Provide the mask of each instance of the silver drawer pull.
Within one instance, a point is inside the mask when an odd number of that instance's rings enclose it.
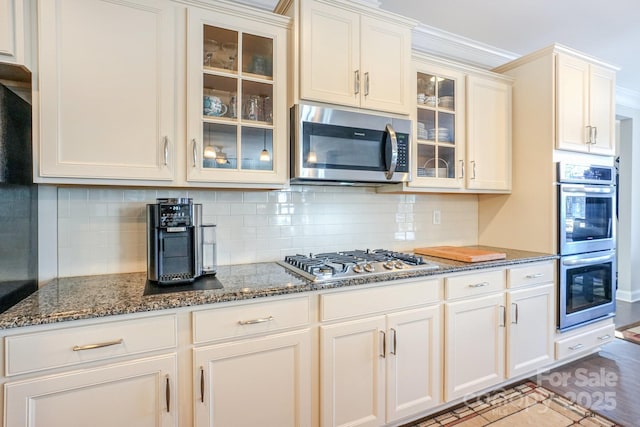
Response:
[[[582,344],[577,344],[568,348],[570,349],[569,350],[573,351],[578,350],[584,347],[584,345]]]
[[[124,340],[122,338],[117,340],[100,343],[91,344],[85,345],[75,346],[71,349],[74,351],[79,351],[95,349],[105,347],[123,344]]]
[[[273,321],[275,317],[271,316],[268,316],[270,317],[247,320],[244,320],[238,321],[238,324],[243,325],[247,325],[263,323]]]
[[[491,283],[487,282],[482,282],[480,283],[467,285],[471,288],[478,288],[487,286]]]
[[[608,333],[607,335],[601,336],[598,337],[598,339],[602,341],[610,339],[611,337]]]
[[[532,274],[526,275],[527,280],[528,279],[532,279],[539,278],[543,276],[543,273],[534,273],[536,274]]]

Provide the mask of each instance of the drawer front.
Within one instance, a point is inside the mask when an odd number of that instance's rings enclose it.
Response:
[[[479,271],[472,274],[468,274],[457,276],[449,277],[445,279],[446,299],[454,299],[480,295],[498,291],[504,290],[505,286],[505,270],[497,270],[495,271]]]
[[[529,265],[524,265],[520,267],[515,267],[507,269],[507,284],[509,288],[513,288],[530,285],[555,282],[555,262],[553,261],[542,263],[537,263]]]
[[[559,360],[597,347],[613,340],[615,336],[615,324],[609,324],[594,330],[556,341],[555,345],[556,359]]]
[[[256,303],[243,304],[230,307],[224,307],[192,312],[193,328],[193,343],[201,343],[218,340],[243,337],[258,334],[264,334],[297,327],[302,327],[309,324],[309,297],[296,298]]]
[[[321,321],[327,321],[354,317],[406,308],[440,301],[440,291],[441,283],[439,279],[430,279],[376,287],[364,289],[328,293],[320,296]]]
[[[8,376],[54,368],[76,365],[86,362],[97,361],[158,350],[175,348],[177,344],[177,335],[176,316],[168,315],[74,327],[20,335],[9,336],[5,338],[6,358],[6,375]]]

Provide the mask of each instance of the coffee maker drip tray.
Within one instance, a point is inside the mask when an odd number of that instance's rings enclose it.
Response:
[[[184,282],[175,285],[167,284],[158,284],[148,280],[146,282],[143,295],[145,296],[178,292],[187,291],[198,291],[207,290],[222,289],[223,287],[222,283],[217,279],[215,275],[204,275],[206,276],[201,276],[195,279],[191,282]]]

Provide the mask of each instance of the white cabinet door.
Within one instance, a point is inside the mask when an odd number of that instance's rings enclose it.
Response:
[[[592,144],[590,146],[590,152],[595,154],[612,155],[615,153],[615,79],[616,75],[614,71],[601,67],[592,64],[590,67],[591,71],[590,76],[590,96],[589,100],[590,122],[591,126],[595,127]]]
[[[29,5],[26,0],[0,0],[0,62],[4,62],[13,64],[26,66],[26,68],[30,68],[30,62],[27,56],[27,42],[30,37],[28,28],[26,24],[28,21],[28,10],[24,7]]]
[[[39,173],[45,182],[57,182],[56,178],[74,179],[91,178],[171,181],[174,177],[176,137],[175,124],[176,120],[175,109],[176,64],[174,6],[167,1],[141,0],[43,0],[38,2],[39,22],[39,120],[40,124],[39,147]]]
[[[91,368],[19,381],[5,383],[5,427],[21,426],[28,427],[111,427],[116,426],[139,427],[162,427],[177,426],[177,372],[175,355],[158,356],[96,368]]]
[[[326,427],[353,426],[380,426],[385,424],[385,325],[385,316],[370,318],[321,327],[321,354],[320,363],[321,377],[320,381],[321,391],[321,426]]]
[[[467,188],[475,190],[511,190],[511,85],[506,82],[484,77],[469,75],[467,79],[467,142]]]
[[[441,399],[442,374],[441,369],[441,312],[440,305],[388,315],[387,328],[387,421],[391,422],[425,410],[440,403]]]
[[[537,369],[553,362],[554,352],[553,341],[554,337],[556,314],[554,299],[555,290],[554,283],[509,292],[507,306],[509,310],[507,366],[507,377],[511,378],[519,375],[533,372]]]
[[[502,382],[505,378],[505,327],[506,317],[503,292],[482,297],[469,299],[445,304],[445,401],[452,400]]]
[[[360,82],[362,78],[360,70],[360,18],[357,13],[315,1],[302,1],[300,48],[300,98],[351,106],[360,106]]]
[[[364,16],[361,19],[360,47],[361,51],[360,63],[361,83],[361,106],[368,109],[409,114],[408,98],[409,84],[410,79],[409,68],[411,53],[411,29],[392,24],[381,19]]]
[[[255,338],[245,341],[233,342],[194,349],[194,385],[195,425],[224,427],[229,426],[255,426],[302,427],[311,425],[311,342],[309,329],[294,332]]]

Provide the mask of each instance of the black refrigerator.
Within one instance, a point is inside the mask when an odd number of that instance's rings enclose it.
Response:
[[[4,311],[35,291],[38,286],[37,274],[38,270],[38,247],[37,224],[38,208],[37,186],[33,182],[31,123],[31,105],[6,87],[0,83],[0,312]]]

